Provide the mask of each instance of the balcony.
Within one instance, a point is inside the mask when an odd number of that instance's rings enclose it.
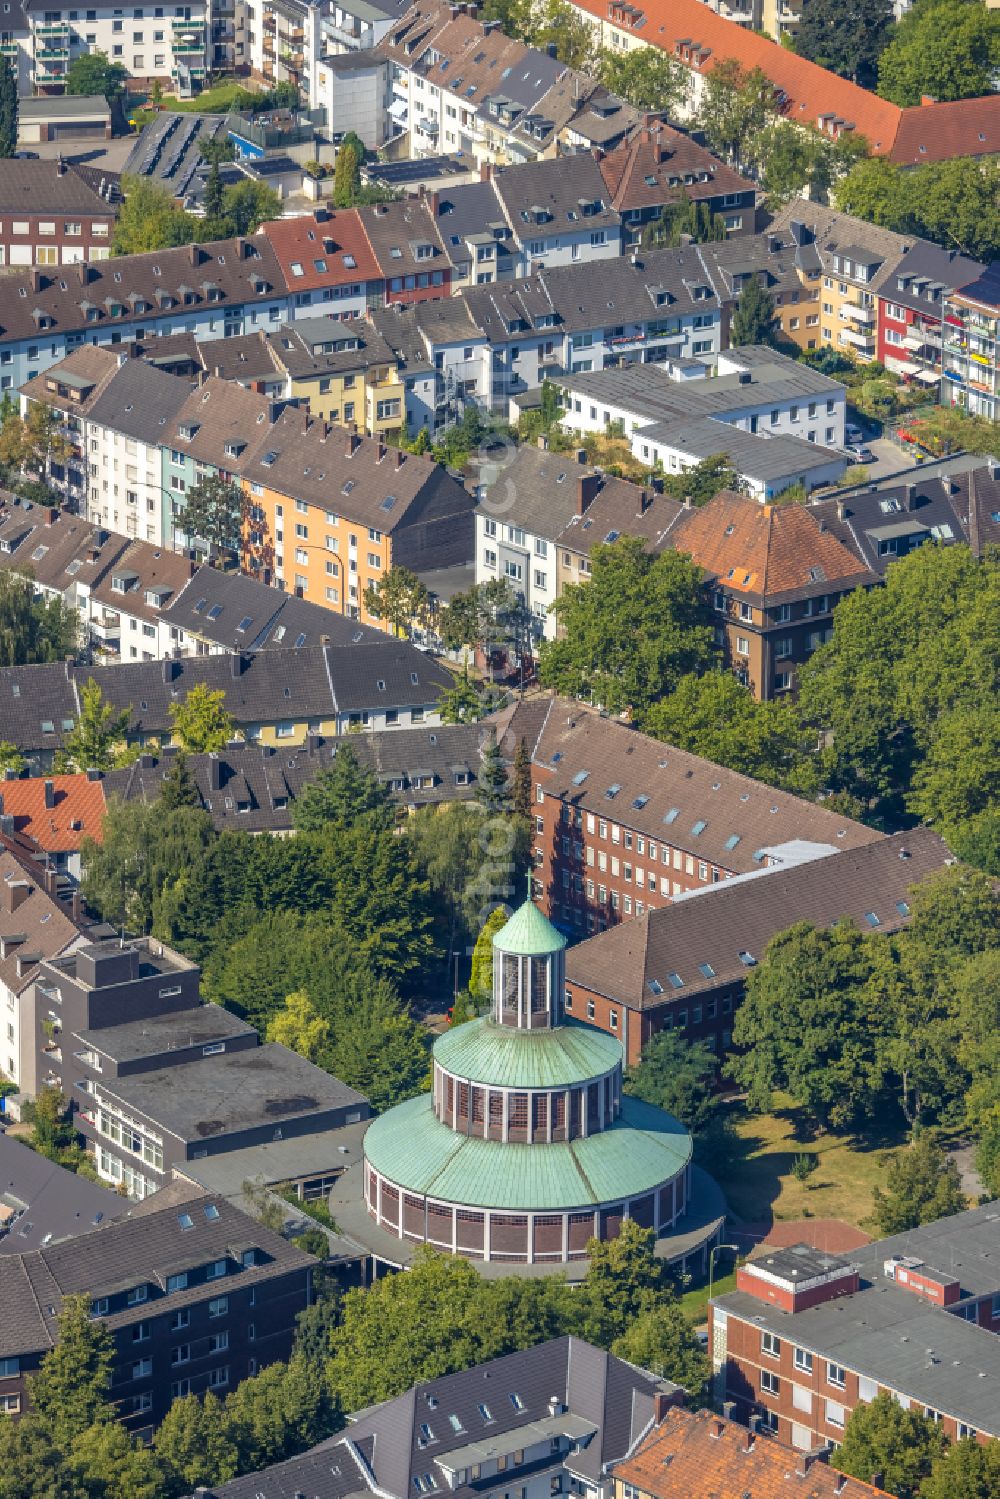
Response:
[[[841,339],[847,341],[860,352],[866,354],[872,353],[875,345],[875,339],[873,335],[859,333],[851,328],[841,329]]]
[[[264,56],[273,59],[275,55],[275,47],[274,42],[271,37],[265,35],[262,44],[262,48]]]
[[[874,308],[851,303],[845,303],[840,308],[839,315],[842,320],[853,320],[866,325],[871,325],[875,322],[876,314]]]
[[[36,34],[41,37],[46,37],[67,36],[69,29],[68,22],[61,22],[43,24],[36,28]]]
[[[69,47],[50,44],[38,50],[36,54],[36,61],[57,61],[61,62],[67,59],[69,55]]]
[[[5,41],[0,43],[0,54],[8,58],[17,56],[19,51],[19,43],[16,41]]]
[[[202,55],[205,50],[205,43],[203,38],[194,38],[186,35],[180,38],[175,38],[173,45],[174,54],[179,56],[195,54]]]

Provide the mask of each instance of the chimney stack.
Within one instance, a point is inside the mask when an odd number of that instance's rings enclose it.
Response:
[[[213,791],[217,791],[221,790],[222,784],[222,766],[218,754],[213,752],[209,757],[208,766],[208,770],[209,788]]]
[[[352,457],[361,444],[361,439],[357,432],[350,432],[348,435],[346,453],[346,457]]]
[[[579,476],[578,482],[576,514],[581,517],[599,493],[602,485],[602,475],[596,472]]]
[[[903,488],[904,489],[903,500],[903,507],[905,511],[911,512],[915,509],[916,501],[916,485],[912,483],[906,483]]]
[[[55,796],[54,785],[51,779],[46,779],[44,783],[44,804],[46,809],[50,810],[54,809],[55,803]]]
[[[231,656],[231,674],[234,679],[240,678],[243,673],[246,663],[243,653],[239,651],[235,651]]]

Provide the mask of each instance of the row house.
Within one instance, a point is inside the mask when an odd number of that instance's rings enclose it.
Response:
[[[536,823],[532,858],[534,891],[549,918],[577,935],[644,914],[687,890],[704,889],[758,868],[755,849],[803,838],[835,848],[861,848],[881,836],[855,821],[652,739],[589,708],[555,696],[532,749]]]
[[[537,105],[566,69],[553,57],[506,36],[498,22],[481,24],[476,18],[475,7],[453,7],[439,0],[422,0],[409,8],[374,50],[388,65],[387,115],[398,130],[408,130],[411,156],[422,157],[463,152],[477,164],[503,158],[503,141],[517,119]]]
[[[621,1039],[629,1063],[638,1064],[644,1047],[661,1030],[677,1030],[686,1042],[703,1041],[722,1061],[732,1049],[733,1018],[743,1000],[747,975],[760,963],[772,938],[801,919],[823,926],[850,919],[862,932],[892,932],[905,927],[910,917],[912,887],[945,867],[951,854],[939,836],[927,827],[846,848],[824,814],[797,836],[788,825],[772,836],[772,825],[782,818],[765,793],[733,806],[734,849],[776,836],[784,841],[760,843],[749,857],[750,869],[723,882],[663,898],[662,860],[650,861],[647,837],[644,863],[659,885],[655,892],[632,871],[630,902],[634,916],[638,900],[644,901],[645,918],[593,931],[603,918],[586,926],[595,933],[567,951],[567,1011]],[[639,859],[636,834],[630,858]],[[585,878],[602,878],[588,866]],[[671,836],[665,826],[659,841]],[[673,889],[672,870],[665,883]],[[712,806],[723,791],[709,798]]]
[[[191,1187],[177,1187],[170,1202],[41,1247],[0,1257],[0,1293],[7,1311],[0,1334],[0,1407],[17,1417],[27,1406],[27,1381],[59,1339],[58,1316],[66,1296],[88,1296],[93,1314],[108,1331],[112,1353],[109,1395],[129,1433],[148,1442],[175,1398],[212,1391],[222,1397],[244,1379],[291,1355],[296,1318],[311,1302],[313,1258],[219,1196]],[[34,1288],[41,1283],[47,1288],[41,1301]]]
[[[280,265],[263,233],[250,238],[237,238],[58,268],[35,269],[6,277],[3,316],[0,322],[0,391],[16,389],[82,345],[119,346],[166,335],[187,334],[201,341],[280,327],[289,317],[289,297]]]
[[[744,346],[717,355],[716,377],[710,380],[707,362],[674,360],[644,376],[636,367],[565,376],[556,381],[563,395],[562,427],[583,434],[619,430],[630,443],[633,455],[649,468],[675,475],[716,454],[726,454],[742,488],[761,500],[770,500],[792,485],[801,484],[807,491],[836,482],[848,465],[843,451],[847,395],[843,385],[765,346]]]
[[[823,518],[802,506],[761,504],[746,496],[723,491],[702,507],[686,511],[669,534],[670,545],[686,553],[702,568],[707,596],[710,601],[717,642],[728,665],[759,701],[765,701],[795,692],[802,664],[833,635],[833,610],[849,592],[874,585],[878,577],[849,544],[832,533]]]
[[[762,24],[776,36],[797,26],[801,0],[718,0],[717,7],[698,0],[644,0],[640,5],[624,0],[570,0],[575,14],[590,24],[596,46],[622,56],[641,47],[656,47],[671,56],[687,73],[688,89],[676,112],[682,118],[690,118],[700,102],[707,76],[719,61],[734,60],[748,73],[758,68],[776,89],[786,120],[833,140],[851,132],[865,138],[874,154],[903,167],[970,156],[987,158],[1000,152],[1000,98],[995,94],[959,101],[939,102],[928,96],[920,104],[903,108],[797,54],[759,32]]]
[[[268,221],[261,229],[282,273],[283,281],[290,294],[290,314],[293,319],[321,316],[342,320],[361,317],[384,304],[385,279],[357,209],[331,211],[321,206],[310,215]]]
[[[914,477],[888,481],[810,503],[808,508],[826,530],[858,555],[876,579],[883,580],[889,565],[929,541],[941,546],[965,545],[979,558],[987,547],[1000,545],[1000,461],[986,457],[963,472],[954,474],[913,471]]]
[[[530,110],[517,115],[512,128],[495,143],[498,151],[497,160],[513,163],[546,159],[562,159],[579,154],[598,154],[617,148],[641,120],[640,111],[609,91],[595,78],[568,67]],[[493,101],[490,111],[498,117],[504,112],[503,101]]]
[[[85,839],[100,840],[106,805],[101,783],[85,775],[67,774],[44,778],[22,777],[9,769],[0,781],[0,817],[13,820],[13,832],[19,838],[29,840],[42,856],[47,877],[56,874],[59,882],[52,888],[68,891],[79,882],[82,872],[81,849]]]
[[[977,278],[984,269],[978,262],[959,253],[921,240],[910,246],[898,261],[888,278],[884,278],[877,295],[878,359],[895,374],[924,388],[931,399],[940,400],[943,374],[942,357],[945,299],[951,292]]]
[[[267,579],[352,620],[378,624],[365,607],[365,591],[396,565],[417,572],[464,565],[471,559],[474,542],[473,497],[447,470],[429,458],[389,448],[384,442],[306,419],[302,413],[289,410],[267,431],[266,438],[239,470],[249,491],[250,514],[246,565]]]
[[[591,548],[624,535],[641,535],[654,550],[662,546],[683,509],[676,500],[610,476],[588,463],[582,449],[575,455],[524,446],[506,454],[507,460],[496,465],[476,510],[475,574],[477,585],[505,579],[532,613],[534,635],[552,639],[557,633],[557,620],[551,609],[567,584],[589,578]]]
[[[32,86],[37,93],[64,93],[66,76],[75,58],[99,52],[124,68],[131,79],[146,88],[156,81],[186,97],[198,91],[212,67],[212,45],[209,4],[204,0],[178,5],[148,5],[123,8],[105,3],[88,8],[54,7],[51,0],[44,5],[33,0],[23,0],[30,33]]]
[[[62,160],[22,160],[11,158],[0,163],[0,266],[57,266],[108,259],[117,213],[117,179]]]
[[[197,682],[224,694],[226,708],[241,736],[249,742],[272,745],[300,745],[312,734],[331,738],[357,728],[384,729],[423,724],[434,728],[440,721],[439,697],[454,681],[445,669],[406,642],[355,626],[350,639],[338,638],[335,643],[297,646],[291,632],[275,641],[280,622],[269,635],[269,643],[284,648],[189,655],[158,660],[82,665],[71,662],[0,668],[0,707],[6,736],[38,772],[46,770],[80,713],[79,689],[93,676],[105,699],[118,712],[130,712],[126,743],[144,748],[171,744],[173,737],[171,707],[183,702]]]
[[[1000,413],[1000,263],[994,262],[967,284],[957,288],[946,296],[944,307],[942,365],[943,377],[942,398],[970,413],[996,422]]]
[[[709,1339],[718,1398],[731,1401],[740,1419],[751,1419],[786,1445],[805,1451],[841,1442],[851,1411],[882,1393],[937,1424],[950,1441],[969,1438],[984,1442],[1000,1435],[1000,1414],[993,1390],[1000,1373],[1000,1292],[994,1254],[998,1204],[988,1204],[867,1245],[848,1256],[825,1254],[802,1244],[764,1253],[737,1269],[736,1290],[710,1302]]]
[[[756,185],[714,156],[706,147],[664,120],[648,116],[617,148],[596,154],[600,171],[611,197],[611,205],[621,214],[626,244],[640,244],[643,232],[659,220],[665,209],[686,203],[697,205],[723,221],[728,237],[743,237],[754,233],[756,226]]]

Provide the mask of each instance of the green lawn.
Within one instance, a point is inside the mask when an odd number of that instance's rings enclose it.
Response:
[[[803,1131],[804,1111],[779,1094],[773,1114],[752,1116],[739,1111],[736,1128],[744,1150],[726,1170],[717,1174],[735,1219],[755,1223],[772,1216],[776,1220],[796,1220],[804,1217],[839,1218],[860,1228],[872,1213],[872,1189],[882,1177],[886,1157],[902,1140],[868,1146],[851,1137],[822,1132],[809,1139]],[[819,1166],[805,1183],[799,1183],[790,1173],[795,1156],[806,1151],[819,1158]]]
[[[218,82],[190,99],[166,97],[163,102],[166,109],[177,112],[214,113],[225,114],[238,107],[244,107],[259,95],[238,80],[231,79]]]
[[[681,1306],[688,1320],[695,1326],[707,1320],[707,1307],[709,1296],[709,1289],[707,1279],[704,1284],[683,1293],[680,1298]],[[733,1258],[729,1252],[723,1252],[716,1256],[717,1267],[726,1272],[714,1274],[712,1285],[712,1297],[735,1291],[736,1281],[735,1269],[726,1269],[732,1264]]]

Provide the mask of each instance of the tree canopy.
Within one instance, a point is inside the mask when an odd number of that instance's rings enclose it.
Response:
[[[874,1193],[875,1216],[879,1231],[884,1236],[894,1235],[964,1210],[968,1204],[961,1190],[958,1168],[925,1132],[917,1135],[909,1147],[890,1157],[886,1172],[886,1191],[876,1186]]]
[[[182,701],[170,702],[169,709],[172,736],[177,740],[183,751],[191,753],[204,753],[219,752],[235,735],[234,721],[225,708],[225,689],[210,689],[205,682],[196,682],[188,691]]]
[[[869,1483],[875,1473],[881,1474],[880,1486],[900,1499],[917,1499],[936,1459],[945,1451],[946,1441],[942,1428],[914,1409],[904,1409],[890,1394],[883,1392],[870,1402],[857,1404],[848,1419],[843,1440],[836,1450],[836,1469]]]
[[[774,342],[779,326],[773,298],[757,277],[753,276],[746,283],[741,291],[731,320],[730,343],[733,348],[743,345],[769,344]]]
[[[671,56],[659,48],[650,46],[637,48],[623,52],[602,51],[599,61],[598,76],[606,88],[638,109],[652,110],[675,114],[686,101],[690,87],[686,69]]]
[[[711,626],[707,623],[701,589],[701,571],[686,555],[670,549],[652,556],[641,541],[626,537],[612,545],[600,545],[593,550],[590,582],[567,585],[553,608],[563,632],[560,638],[540,642],[539,675],[543,684],[569,696],[591,700],[616,713],[629,709],[641,726],[652,705],[675,689],[683,675],[706,670],[716,659]]]
[[[821,66],[868,87],[874,82],[879,58],[887,42],[893,17],[893,10],[890,0],[823,0],[805,0],[794,38],[795,52]]]
[[[940,102],[987,95],[993,90],[997,67],[1000,62],[1000,16],[974,0],[919,0],[903,14],[878,62],[878,93],[901,106],[919,105],[926,94]]]
[[[57,660],[73,653],[78,641],[79,619],[77,611],[59,601],[45,601],[35,596],[31,579],[4,570],[0,575],[0,667]]]
[[[1000,254],[1000,163],[992,158],[959,157],[903,169],[879,157],[857,161],[833,189],[839,209],[899,233],[922,235],[947,249],[956,249],[969,256],[987,261]],[[996,432],[990,423],[989,445],[982,451],[992,451]]]
[[[19,111],[16,74],[7,55],[0,59],[0,158],[11,158],[17,148],[18,122]]]

